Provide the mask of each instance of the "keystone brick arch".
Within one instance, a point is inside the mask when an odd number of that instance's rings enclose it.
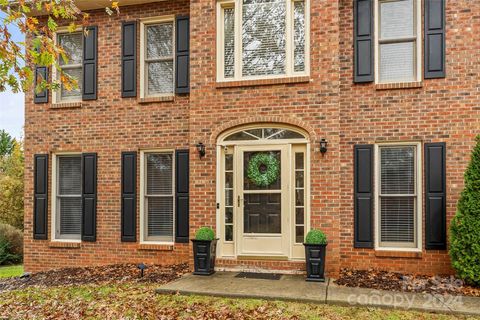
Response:
[[[234,120],[223,124],[217,127],[212,133],[210,137],[210,144],[215,145],[220,134],[227,130],[231,129],[245,125],[256,124],[268,123],[279,124],[284,124],[298,127],[302,129],[308,133],[308,138],[312,144],[317,140],[317,136],[315,131],[312,126],[305,122],[299,119],[291,117],[271,116],[255,116],[257,117],[252,117]]]

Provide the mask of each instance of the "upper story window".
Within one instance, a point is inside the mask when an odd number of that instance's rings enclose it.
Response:
[[[421,17],[420,0],[376,0],[376,46],[377,50],[376,73],[376,83],[382,83],[414,82],[421,80]]]
[[[78,81],[78,87],[68,90],[62,82],[60,89],[57,93],[57,101],[62,102],[79,101],[82,99],[83,77],[83,68],[82,64],[83,60],[83,32],[78,32],[70,33],[57,33],[57,42],[65,51],[68,59],[64,59],[60,56],[59,63],[63,73]]]
[[[309,62],[309,19],[308,0],[229,0],[218,2],[217,13],[217,79],[221,81],[268,78],[303,75],[308,74]]]
[[[173,95],[174,91],[174,18],[170,17],[142,23],[141,48],[141,97],[149,97]]]

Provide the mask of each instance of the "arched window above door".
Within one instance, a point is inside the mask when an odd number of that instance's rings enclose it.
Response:
[[[233,132],[226,135],[223,140],[224,141],[232,142],[237,141],[254,141],[277,140],[286,140],[297,139],[306,140],[305,135],[296,131],[290,129],[278,127],[258,127],[256,128],[251,128]]]

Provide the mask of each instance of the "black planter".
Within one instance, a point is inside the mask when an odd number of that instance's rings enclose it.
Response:
[[[308,244],[304,244],[305,249],[306,265],[307,276],[306,281],[323,282],[325,281],[324,273],[325,267],[326,245]]]
[[[216,250],[217,239],[211,241],[209,240],[191,240],[193,244],[194,260],[194,275],[210,275],[214,273],[215,262]]]

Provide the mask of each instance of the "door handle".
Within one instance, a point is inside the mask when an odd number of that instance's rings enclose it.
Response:
[[[241,198],[238,194],[237,199],[237,206],[240,207],[241,205],[241,201],[244,199],[241,199]]]

